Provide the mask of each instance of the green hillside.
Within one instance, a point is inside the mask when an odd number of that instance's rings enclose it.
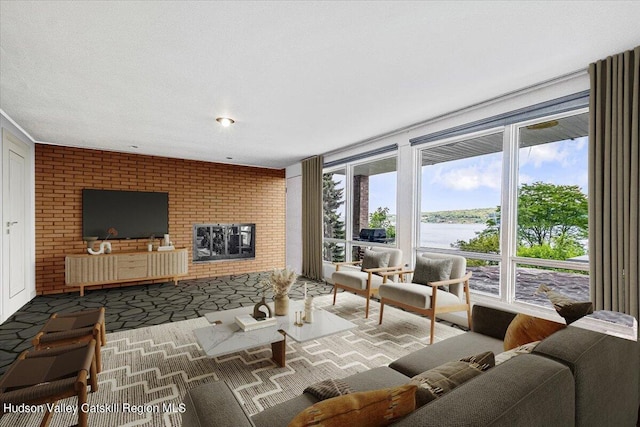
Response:
[[[492,208],[482,208],[458,210],[443,211],[425,212],[421,212],[421,221],[431,223],[453,223],[462,224],[485,223],[489,218],[494,216],[496,212],[496,207]]]

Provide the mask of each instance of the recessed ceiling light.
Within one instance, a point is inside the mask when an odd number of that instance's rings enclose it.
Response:
[[[218,122],[224,127],[228,127],[235,122],[233,119],[225,117],[219,117],[215,119]]]

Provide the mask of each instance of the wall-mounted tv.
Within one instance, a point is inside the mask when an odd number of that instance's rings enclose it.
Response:
[[[82,189],[82,230],[83,236],[95,236],[102,240],[107,236],[109,228],[114,228],[118,231],[118,235],[110,238],[125,239],[148,238],[152,235],[159,238],[168,233],[168,192],[149,192],[89,189]]]

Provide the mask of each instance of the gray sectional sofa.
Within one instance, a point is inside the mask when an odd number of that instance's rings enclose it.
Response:
[[[395,426],[542,426],[634,426],[638,421],[640,360],[638,343],[573,326],[569,326],[544,340],[529,354],[520,355],[493,368],[439,398],[425,405],[393,424]],[[413,376],[447,362],[485,351],[502,352],[505,332],[515,313],[476,304],[472,310],[473,331],[439,342],[401,358],[389,365],[362,372],[343,379],[354,390],[365,391],[405,384]],[[233,393],[224,382],[213,382],[190,389],[183,398],[187,409],[183,416],[183,426],[252,426],[265,427],[286,426],[300,411],[317,402],[314,397],[306,393],[250,417],[245,414]]]

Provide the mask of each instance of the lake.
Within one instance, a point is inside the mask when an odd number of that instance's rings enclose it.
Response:
[[[459,240],[463,240],[467,241],[476,236],[476,232],[479,232],[486,228],[486,224],[466,224],[444,223],[430,223],[420,222],[420,247],[443,248],[451,249],[451,244]]]

